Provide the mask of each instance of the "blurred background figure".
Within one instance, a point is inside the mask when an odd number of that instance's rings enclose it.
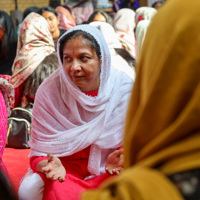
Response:
[[[79,24],[86,23],[88,20],[90,15],[94,12],[94,8],[92,0],[84,0],[80,1],[74,0],[65,0],[65,5],[69,6],[73,11],[75,15],[76,22],[77,26]]]
[[[140,7],[140,4],[138,0],[123,0],[122,7],[123,8],[129,8],[135,11],[137,9]]]
[[[7,131],[7,119],[10,114],[11,114],[11,110],[14,106],[14,87],[5,79],[0,77],[0,171],[1,171],[6,175],[8,175],[7,169],[2,159],[4,151],[5,145],[6,147]],[[2,188],[1,189],[2,191]]]
[[[109,23],[112,27],[113,25],[113,21],[111,17],[112,16],[109,16],[106,12],[102,11],[94,11],[89,18],[87,23],[89,24],[90,23],[94,21],[100,21]]]
[[[51,73],[52,73],[57,69],[59,68],[59,64],[58,59],[56,52],[53,52],[53,53],[45,57],[43,61],[41,61],[41,62],[33,72],[27,79],[24,84],[25,85],[23,93],[23,96],[22,107],[24,107],[30,103],[34,103],[36,93],[39,87],[44,80],[49,77]]]
[[[141,7],[136,10],[136,17],[135,15],[136,23],[135,33],[136,41],[136,50],[137,60],[138,60],[142,47],[144,39],[145,39],[146,33],[151,22],[151,21],[157,12],[157,10],[151,7]]]
[[[68,30],[73,27],[77,25],[76,24],[75,21],[73,17],[69,11],[69,10],[64,7],[64,6],[57,6],[59,7],[55,7],[57,8],[55,9],[58,15],[59,19],[59,29],[63,29]]]
[[[162,6],[163,2],[161,1],[157,1],[153,3],[152,6],[153,8],[157,9]]]
[[[0,74],[12,75],[10,74],[12,74],[11,70],[14,59],[16,55],[17,43],[17,35],[14,24],[10,16],[5,12],[1,10],[0,11]]]
[[[136,28],[135,34],[136,38],[136,50],[137,60],[138,60],[142,47],[147,31],[149,26],[151,22],[150,20],[141,20],[138,24]]]
[[[15,106],[19,106],[24,104],[22,98],[24,94],[25,82],[43,60],[47,56],[55,52],[54,42],[47,22],[43,17],[36,13],[31,12],[25,19],[22,24],[19,35],[18,40],[17,54],[13,64],[12,69],[13,74],[10,81],[16,89],[16,101]]]
[[[45,7],[42,7],[38,10],[38,14],[42,15],[47,21],[50,27],[50,31],[53,37],[53,39],[55,43],[56,46],[56,44],[58,39],[61,35],[65,33],[66,30],[64,29],[59,29],[59,26],[60,20],[56,11],[53,7],[47,6],[43,6]]]
[[[123,0],[114,0],[112,8],[113,11],[116,12],[120,9],[122,8],[122,6]]]
[[[152,19],[157,12],[157,10],[155,8],[143,6],[143,7],[138,8],[136,11],[135,19],[136,25],[136,27],[138,23],[142,20],[152,20]]]
[[[32,6],[27,8],[26,8],[23,13],[23,21],[26,17],[27,16],[32,12],[38,13],[36,12],[40,9],[38,7]],[[17,34],[19,34],[21,26],[22,23],[21,23],[18,25]]]
[[[135,59],[124,49],[122,49],[122,46],[118,39],[113,27],[109,24],[105,22],[99,22],[95,21],[97,22],[91,22],[90,25],[94,26],[100,30],[104,37],[108,46],[111,56],[111,67],[119,70],[124,72],[134,80],[135,80],[135,69],[134,67],[135,63]]]
[[[134,30],[135,28],[135,13],[132,9],[126,8],[121,8],[115,15],[113,21],[113,26],[120,42],[121,42],[123,48],[129,52],[133,57],[134,58],[136,57],[135,40]]]

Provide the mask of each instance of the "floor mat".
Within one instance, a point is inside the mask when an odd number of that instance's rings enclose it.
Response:
[[[27,171],[29,167],[29,161],[28,154],[30,153],[30,149],[20,149],[8,148],[6,147],[4,151],[3,158],[3,162],[4,162],[6,166],[8,171],[8,175],[11,183],[12,184],[15,191],[16,193],[18,190],[21,178],[24,176]]]

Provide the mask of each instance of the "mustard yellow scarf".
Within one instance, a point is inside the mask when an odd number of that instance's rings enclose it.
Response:
[[[167,0],[165,4],[161,7],[150,25],[141,51],[141,55],[137,67],[136,76],[136,80],[130,101],[127,117],[124,144],[125,170],[121,175],[106,182],[97,190],[85,192],[82,199],[86,200],[104,199],[109,200],[113,199],[126,200],[179,200],[183,199],[181,195],[174,185],[168,179],[165,175],[170,175],[175,173],[193,169],[200,167],[200,19],[199,15],[200,11],[200,0],[191,0],[189,5],[187,1],[179,0]]]

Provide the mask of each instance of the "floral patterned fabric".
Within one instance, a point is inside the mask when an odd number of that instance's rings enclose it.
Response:
[[[2,93],[4,99],[2,100],[1,101],[0,106],[4,106],[1,104],[5,104],[7,109],[7,111],[8,117],[11,113],[11,111],[14,106],[14,89],[13,85],[9,83],[6,79],[0,77],[0,89]],[[1,119],[0,121],[2,121],[2,117]],[[6,101],[5,102],[5,103],[2,102]],[[7,121],[7,118],[6,119]]]
[[[40,15],[36,13],[30,13],[25,19],[22,24],[21,27],[18,39],[17,54],[12,67],[12,72],[13,74],[10,80],[10,81],[14,86],[15,88],[22,84],[32,73],[43,59],[48,55],[49,55],[56,50],[55,49],[53,39],[49,29],[49,26],[46,20]]]

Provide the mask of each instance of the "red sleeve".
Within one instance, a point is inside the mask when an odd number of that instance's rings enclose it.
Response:
[[[37,172],[37,169],[36,171],[38,163],[43,160],[48,160],[48,158],[43,156],[37,157],[38,156],[34,156],[30,158],[30,165],[31,169],[35,172]]]

